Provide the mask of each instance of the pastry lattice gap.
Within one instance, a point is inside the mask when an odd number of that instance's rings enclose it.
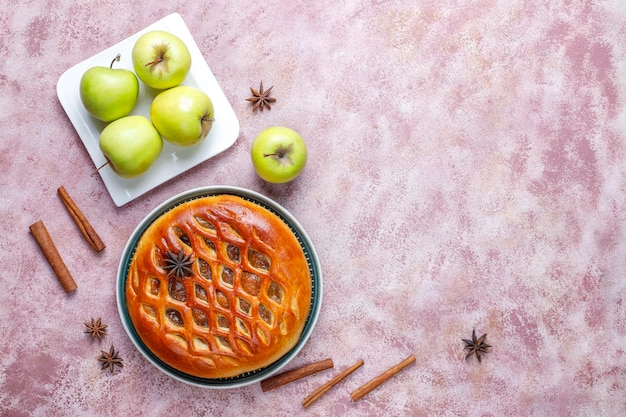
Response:
[[[245,241],[232,225],[215,220],[210,221],[200,216],[194,216],[197,227],[189,228],[195,232],[191,237],[179,226],[172,226],[175,234],[181,243],[193,249],[195,256],[192,276],[180,278],[173,275],[160,277],[152,276],[147,281],[148,291],[152,296],[159,297],[166,291],[166,304],[161,314],[169,334],[177,335],[192,353],[212,353],[253,355],[256,343],[269,344],[271,328],[277,327],[284,300],[283,289],[269,274],[272,258],[253,243]],[[154,306],[144,303],[144,310],[156,321],[158,312]],[[176,329],[191,328],[192,340],[186,340],[183,332]],[[157,249],[158,256],[154,257],[161,262],[164,255]],[[219,230],[229,230],[227,238]]]

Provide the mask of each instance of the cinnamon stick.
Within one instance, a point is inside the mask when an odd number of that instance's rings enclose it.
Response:
[[[361,358],[357,363],[342,372],[321,386],[312,393],[302,401],[302,405],[307,408],[320,398],[323,395],[364,364],[364,362]]]
[[[66,292],[70,293],[77,289],[77,286],[71,274],[67,268],[48,232],[43,222],[40,220],[29,227],[31,233],[37,242],[47,260]]]
[[[408,366],[414,363],[417,359],[412,355],[411,355],[405,359],[405,360],[376,377],[354,391],[350,394],[353,401],[356,402],[375,389]]]
[[[305,365],[295,369],[290,370],[261,381],[261,386],[263,393],[287,384],[312,374],[324,370],[331,368],[334,366],[332,359],[328,358],[323,360]]]
[[[58,194],[70,215],[89,244],[96,252],[101,252],[106,246],[103,242],[90,223],[67,192],[63,186],[58,188]]]

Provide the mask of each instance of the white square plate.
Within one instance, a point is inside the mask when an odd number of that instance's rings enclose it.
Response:
[[[119,43],[72,67],[63,73],[57,82],[57,93],[59,100],[87,150],[94,164],[94,169],[104,164],[106,160],[99,147],[99,136],[106,123],[99,121],[87,113],[80,99],[79,86],[80,79],[86,70],[94,66],[108,66],[119,52],[122,61],[115,63],[115,68],[125,68],[133,71],[131,52],[136,41],[143,33],[153,30],[164,30],[179,36],[189,49],[192,59],[191,68],[183,84],[199,88],[209,95],[213,103],[215,111],[215,121],[207,138],[199,144],[189,148],[172,145],[165,140],[161,155],[147,172],[136,178],[128,179],[119,176],[108,166],[99,171],[105,185],[116,205],[120,207],[156,187],[227,149],[234,144],[239,134],[239,122],[231,106],[214,76],[182,18],[177,12],[158,21]],[[149,117],[150,104],[159,91],[151,89],[140,81],[140,87],[138,103],[132,113]]]

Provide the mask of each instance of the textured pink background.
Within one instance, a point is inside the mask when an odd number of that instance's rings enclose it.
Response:
[[[626,227],[625,64],[626,8],[621,0],[589,1],[502,0],[334,1],[241,1],[170,2],[131,1],[11,1],[0,10],[0,244],[3,268],[0,301],[0,414],[14,416],[272,415],[351,416],[614,416],[626,414]],[[164,376],[136,351],[121,326],[115,304],[115,273],[124,244],[137,223],[160,202],[186,189],[213,184],[239,185],[265,194],[287,207],[301,222],[317,247],[324,273],[324,306],[312,338],[291,365],[332,357],[337,368],[264,394],[258,384],[234,390],[216,391],[192,387]],[[66,69],[173,12],[180,12],[239,117],[242,132],[233,148],[121,208],[115,207],[99,177],[89,177],[94,165],[56,98],[56,81]],[[310,158],[303,175],[288,185],[270,186],[256,177],[247,153],[257,132],[273,124],[290,126],[305,136]],[[28,232],[29,224],[43,219],[80,288],[66,297]],[[55,193],[63,184],[109,245],[96,256],[78,233]],[[357,403],[350,401],[349,392],[412,353],[418,362]],[[305,412],[299,402],[320,384],[362,357],[366,365]],[[464,359],[462,338],[470,337],[473,327],[494,347],[481,363]],[[254,114],[245,99],[261,79],[278,100],[272,111]],[[113,343],[121,352],[125,367],[113,375],[100,371],[96,358]],[[109,326],[109,335],[100,344],[83,334],[83,321],[100,316]]]

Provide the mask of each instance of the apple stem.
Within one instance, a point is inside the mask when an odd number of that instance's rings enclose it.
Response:
[[[284,154],[283,152],[276,152],[274,153],[268,154],[264,153],[263,155],[264,157],[268,157],[275,156],[281,158],[285,155]]]
[[[160,57],[158,58],[153,61],[149,62],[146,65],[145,63],[146,68],[148,66],[154,65],[163,61],[163,58]]]
[[[90,174],[91,177],[95,176],[101,169],[108,165],[110,161],[108,159],[105,163],[98,167],[95,171]]]
[[[121,58],[121,54],[117,54],[115,58],[112,61],[110,65],[110,68],[111,70],[115,62],[119,62]]]

